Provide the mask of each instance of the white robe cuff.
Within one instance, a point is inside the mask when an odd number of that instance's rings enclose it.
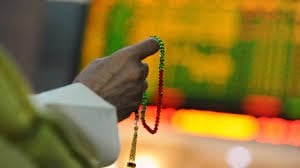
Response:
[[[33,97],[33,100],[39,109],[45,109],[41,112],[47,112],[47,115],[60,126],[72,144],[72,147],[90,160],[94,165],[101,166],[107,166],[113,163],[117,158],[119,153],[120,147],[118,132],[116,111],[115,107],[110,104],[96,94],[84,85],[79,83],[75,83],[70,85],[39,94]]]

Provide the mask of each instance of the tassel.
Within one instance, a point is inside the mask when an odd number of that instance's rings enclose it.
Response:
[[[137,124],[134,128],[134,133],[131,146],[130,154],[129,158],[129,162],[127,163],[127,167],[130,168],[135,168],[136,166],[135,162],[136,150],[137,141],[138,133],[138,127]]]

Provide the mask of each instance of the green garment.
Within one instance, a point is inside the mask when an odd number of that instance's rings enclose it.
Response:
[[[36,168],[40,167],[45,168],[75,168],[88,167],[83,165],[84,161],[72,149],[68,143],[59,132],[55,126],[41,116],[38,116],[29,99],[28,98],[29,90],[24,81],[6,55],[4,51],[0,47],[0,168]]]

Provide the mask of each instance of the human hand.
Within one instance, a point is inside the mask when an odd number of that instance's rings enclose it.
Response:
[[[148,74],[148,65],[142,62],[142,60],[158,51],[159,45],[154,38],[149,38],[137,44],[126,47],[119,50],[115,52],[108,57],[101,58],[97,59],[90,64],[75,78],[74,82],[79,82],[85,85],[92,90],[97,94],[109,102],[116,107],[117,111],[118,120],[120,121],[130,116],[131,112],[136,111],[140,105],[143,93],[147,88],[147,83],[146,78]]]

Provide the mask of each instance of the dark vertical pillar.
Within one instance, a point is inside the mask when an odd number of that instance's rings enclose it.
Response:
[[[43,4],[41,0],[25,0],[27,1],[19,0],[0,0],[0,45],[4,47],[12,55],[15,60],[17,64],[28,80],[32,83],[36,74],[37,62],[40,51],[39,52],[40,45],[42,25],[42,16]]]
[[[60,1],[47,1],[46,5],[45,14],[45,28],[43,34],[43,38],[41,58],[39,71],[36,86],[37,91],[41,91],[50,89],[62,86],[72,82],[77,70],[78,65],[80,60],[80,50],[83,32],[85,25],[85,19],[88,7],[87,3],[66,2]]]

